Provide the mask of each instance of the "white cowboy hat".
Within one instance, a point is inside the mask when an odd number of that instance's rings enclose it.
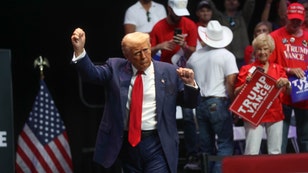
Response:
[[[199,26],[198,29],[198,34],[202,41],[211,47],[217,48],[221,48],[225,47],[230,44],[233,38],[233,34],[231,30],[228,27],[220,25],[220,23],[216,20],[211,20],[206,27]]]

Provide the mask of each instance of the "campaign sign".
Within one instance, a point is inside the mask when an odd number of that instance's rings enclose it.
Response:
[[[292,100],[293,103],[305,100],[308,100],[308,72],[306,69],[305,73],[305,77],[300,79],[295,76],[291,76],[290,75],[289,80],[291,83],[292,88],[291,92],[291,96]]]
[[[271,106],[274,99],[276,99],[282,89],[276,88],[276,80],[264,73],[258,70],[256,70],[253,74],[250,82],[245,84],[243,88],[237,96],[231,105],[229,109],[231,111],[249,122],[255,126],[259,125],[263,117]]]

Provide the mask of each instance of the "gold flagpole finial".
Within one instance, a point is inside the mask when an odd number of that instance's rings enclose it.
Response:
[[[34,68],[36,68],[38,66],[40,70],[40,76],[42,80],[44,77],[44,72],[43,74],[44,66],[45,66],[49,67],[49,63],[47,58],[42,58],[44,57],[40,56],[36,59],[35,58],[34,64]]]

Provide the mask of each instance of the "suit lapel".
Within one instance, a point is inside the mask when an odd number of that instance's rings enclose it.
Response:
[[[161,69],[159,64],[154,61],[153,61],[155,77],[155,83],[156,97],[157,115],[161,115],[163,104],[164,106],[164,100],[165,92],[161,92],[166,90],[166,79],[167,79],[165,75],[163,70]]]
[[[128,61],[124,66],[124,67],[119,69],[119,73],[116,75],[119,75],[119,80],[121,100],[121,105],[122,111],[124,116],[126,116],[126,105],[128,98],[128,92],[130,84],[131,79],[133,74],[131,65]],[[124,119],[127,117],[123,117]]]
[[[163,70],[159,64],[157,62],[153,61],[154,70],[155,76],[155,86],[156,96],[157,116],[161,115],[164,103],[165,92],[161,92],[166,90],[167,78]],[[125,114],[126,109],[126,105],[128,97],[128,92],[131,79],[133,74],[131,64],[127,63],[124,68],[119,69],[120,81],[121,102],[123,111]]]

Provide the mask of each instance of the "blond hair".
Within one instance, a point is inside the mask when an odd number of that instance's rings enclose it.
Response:
[[[123,54],[126,55],[127,55],[128,52],[129,54],[131,50],[138,47],[140,45],[146,43],[144,42],[148,42],[149,46],[150,44],[150,39],[149,34],[140,32],[132,32],[134,33],[129,33],[124,36],[121,42],[122,50]]]
[[[273,39],[270,35],[266,33],[263,33],[259,35],[255,38],[254,39],[252,43],[252,45],[254,49],[255,50],[256,50],[261,47],[265,45],[269,46],[270,52],[272,52],[275,48],[275,44]]]

